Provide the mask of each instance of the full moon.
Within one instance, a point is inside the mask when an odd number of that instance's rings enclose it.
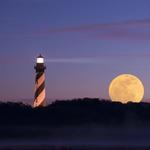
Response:
[[[131,102],[135,102],[139,103],[143,98],[144,94],[144,87],[142,83],[139,78],[133,75],[129,74],[123,74],[121,75],[120,75],[113,79],[110,84],[109,89],[109,95],[112,101],[115,101],[124,103]]]

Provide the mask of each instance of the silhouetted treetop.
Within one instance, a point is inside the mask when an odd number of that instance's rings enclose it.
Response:
[[[97,98],[82,98],[84,99],[62,100],[57,100],[51,104],[45,107],[37,108],[33,108],[29,105],[26,105],[22,103],[18,103],[8,102],[6,103],[0,102],[0,124],[3,125],[20,125],[18,124],[27,125],[53,125],[72,125],[89,124],[108,125],[106,126],[119,125],[150,125],[150,104],[148,103],[134,103],[122,104],[119,102],[113,102],[106,100],[101,100]]]

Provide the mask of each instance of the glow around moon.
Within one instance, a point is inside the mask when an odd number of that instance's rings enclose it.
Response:
[[[140,79],[133,75],[129,74],[124,74],[120,75],[113,79],[111,83],[110,82],[109,91],[109,95],[112,101],[118,101],[124,103],[126,103],[130,101],[133,102],[139,102],[143,99],[144,93],[144,87],[141,81],[140,80]]]

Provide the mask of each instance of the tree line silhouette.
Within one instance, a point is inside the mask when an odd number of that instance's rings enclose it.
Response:
[[[145,125],[149,126],[150,124],[150,104],[148,103],[140,102],[142,103],[134,103],[122,104],[118,102],[113,102],[106,100],[102,100],[95,98],[82,98],[84,99],[63,100],[59,101],[57,100],[51,104],[45,107],[37,108],[33,108],[29,105],[26,105],[22,103],[15,103],[11,102],[3,103],[5,102],[0,102],[0,125],[35,125],[39,126],[44,125],[44,126],[48,125],[49,126],[70,125],[74,125],[95,124],[104,126],[133,125]]]

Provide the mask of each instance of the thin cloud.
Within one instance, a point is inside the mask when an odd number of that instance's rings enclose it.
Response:
[[[102,24],[85,25],[70,27],[50,28],[45,31],[38,32],[39,35],[49,35],[65,33],[79,33],[84,34],[88,33],[91,37],[95,37],[100,39],[109,40],[116,40],[120,39],[129,40],[150,40],[150,19],[147,19],[143,20],[132,20],[120,22],[110,23],[104,23],[106,24],[100,23]]]
[[[52,33],[67,32],[81,32],[88,31],[99,30],[112,29],[123,28],[138,27],[149,26],[150,28],[150,19],[146,19],[144,20],[133,20],[133,21],[131,20],[122,22],[108,23],[95,24],[91,25],[84,25],[71,27],[55,28],[51,28],[47,30],[47,32]]]
[[[32,32],[28,31],[25,32],[21,31],[13,33],[1,33],[0,37],[1,39],[8,38],[38,38],[50,36],[63,34],[72,33],[72,34],[77,33],[80,35],[78,36],[85,35],[90,38],[94,38],[102,40],[115,40],[134,41],[146,41],[150,40],[150,19],[145,19],[143,20],[130,20],[119,22],[108,23],[92,24],[87,24],[78,26],[66,27],[55,28],[51,27],[48,29],[37,30]]]
[[[139,31],[135,32],[129,31],[125,30],[127,31],[121,30],[123,31],[113,31],[105,33],[97,34],[94,35],[96,38],[110,40],[117,40],[121,39],[128,40],[136,40],[134,41],[140,40],[138,41],[142,40],[140,41],[146,40],[150,40],[150,32],[137,32]]]
[[[16,57],[6,56],[2,56],[0,60],[0,66],[5,66],[6,65],[10,66],[15,65],[22,65],[26,64],[31,61],[32,63],[32,60],[30,60],[27,58],[17,57],[17,60]]]

